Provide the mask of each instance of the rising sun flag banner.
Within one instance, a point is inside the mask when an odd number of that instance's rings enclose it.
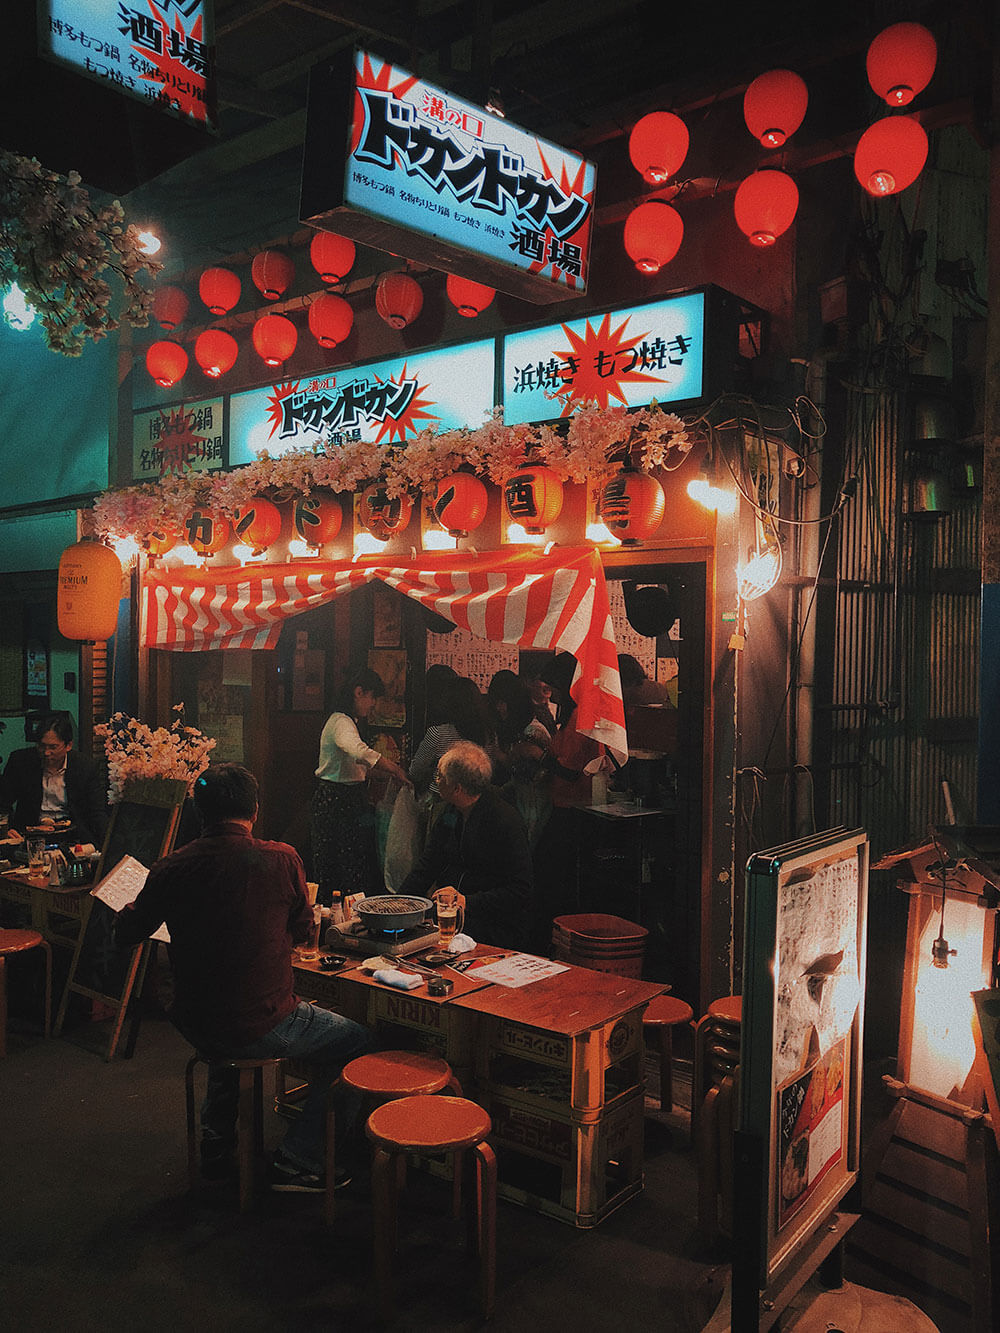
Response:
[[[607,746],[621,763],[628,755],[615,637],[601,560],[593,547],[556,549],[548,555],[522,550],[475,556],[468,553],[422,553],[415,564],[392,556],[348,562],[296,561],[295,565],[267,565],[199,571],[151,567],[143,579],[140,640],[145,647],[184,651],[236,648],[264,649],[276,647],[283,621],[377,578],[476,636],[525,648],[571,652],[578,661],[570,692],[577,705],[577,730]]]

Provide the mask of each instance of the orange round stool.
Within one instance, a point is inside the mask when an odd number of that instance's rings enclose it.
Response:
[[[369,1102],[382,1103],[410,1096],[436,1093],[447,1088],[460,1097],[463,1089],[448,1063],[443,1059],[420,1052],[389,1050],[362,1055],[345,1065],[340,1076],[341,1083],[362,1094]],[[332,1224],[334,1211],[335,1173],[335,1115],[333,1107],[333,1089],[327,1111],[325,1152],[326,1188],[324,1202],[324,1219],[328,1225]],[[457,1216],[460,1204],[460,1173],[456,1170],[454,1208]]]
[[[397,1196],[401,1181],[398,1167],[405,1164],[406,1153],[429,1155],[462,1153],[470,1148],[474,1154],[477,1174],[475,1232],[480,1264],[480,1294],[484,1317],[491,1318],[495,1306],[497,1165],[495,1154],[486,1139],[492,1129],[490,1117],[484,1109],[462,1097],[424,1094],[388,1102],[374,1110],[368,1119],[366,1132],[375,1149],[372,1172],[375,1276],[386,1318],[391,1315],[394,1260],[397,1244]]]
[[[668,1112],[673,1109],[672,1069],[672,1031],[675,1026],[690,1023],[693,1018],[693,1011],[690,1005],[681,999],[663,994],[650,1002],[643,1016],[643,1027],[644,1035],[649,1043],[658,1047],[660,1067],[660,1109]]]
[[[39,931],[31,929],[0,929],[0,1058],[6,1056],[7,1005],[6,956],[41,948],[45,954],[46,964],[46,973],[44,999],[44,1033],[47,1038],[51,1031],[51,978],[52,964],[51,947]]]
[[[278,1057],[265,1057],[254,1059],[215,1060],[202,1052],[196,1052],[188,1061],[185,1070],[185,1096],[189,1184],[192,1191],[196,1190],[200,1182],[198,1162],[194,1080],[194,1072],[197,1065],[214,1063],[238,1071],[239,1089],[238,1099],[237,1142],[240,1212],[248,1212],[252,1206],[258,1167],[262,1159],[264,1144],[263,1076],[265,1070],[281,1071],[282,1059]]]

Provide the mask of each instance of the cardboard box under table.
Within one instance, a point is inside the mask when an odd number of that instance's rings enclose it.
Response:
[[[498,1154],[500,1196],[584,1228],[595,1224],[642,1188],[644,1045],[641,1019],[646,1005],[666,987],[571,966],[563,972],[516,989],[497,986],[454,999],[450,1008],[477,1014],[481,1022],[475,1048],[476,1096],[494,1120],[491,1140]]]

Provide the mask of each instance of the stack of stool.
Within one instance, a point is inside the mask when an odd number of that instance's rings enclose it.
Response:
[[[713,1002],[696,1026],[692,1105],[692,1134],[697,1150],[699,1183],[698,1228],[706,1239],[714,1240],[721,1231],[732,1234],[732,1146],[739,1072],[742,1002],[740,996],[727,996]]]
[[[257,1175],[263,1156],[263,1075],[264,1069],[280,1070],[282,1063],[280,1058],[216,1060],[201,1052],[196,1052],[188,1062],[185,1071],[185,1085],[189,1184],[192,1190],[198,1189],[200,1182],[194,1088],[194,1070],[198,1064],[214,1064],[238,1071],[239,1087],[238,1118],[237,1122],[240,1207],[241,1212],[247,1212],[252,1205]]]

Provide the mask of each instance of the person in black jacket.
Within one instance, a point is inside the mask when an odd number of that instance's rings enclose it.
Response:
[[[37,825],[44,819],[71,819],[76,840],[100,847],[103,842],[108,817],[104,779],[99,766],[72,748],[73,736],[72,726],[66,715],[52,714],[42,721],[36,746],[13,751],[0,779],[0,807],[11,810],[11,825],[22,832],[28,827]]]
[[[492,764],[484,748],[464,740],[451,746],[439,760],[435,782],[447,808],[436,820],[424,852],[397,891],[403,895],[426,895],[432,888],[455,887],[466,899],[465,930],[478,942],[520,948],[524,942],[533,887],[531,854],[523,818],[491,784]]]

